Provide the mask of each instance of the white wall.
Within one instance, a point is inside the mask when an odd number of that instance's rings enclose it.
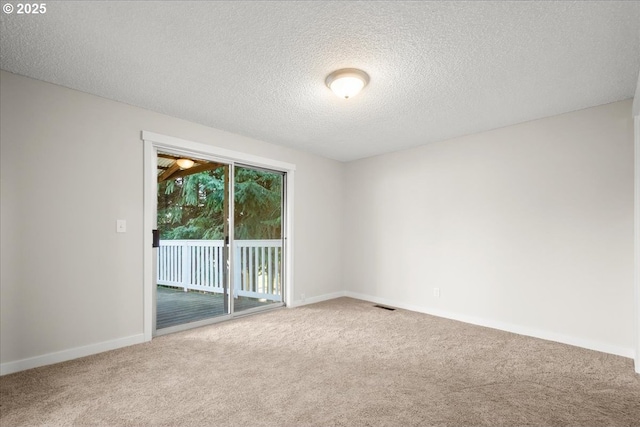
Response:
[[[1,208],[0,361],[4,366],[28,366],[56,358],[41,357],[62,351],[61,361],[74,348],[105,349],[100,343],[127,343],[127,338],[141,336],[143,327],[142,295],[143,147],[139,132],[146,130],[296,164],[295,187],[295,300],[304,292],[308,298],[341,291],[341,259],[338,244],[341,232],[343,164],[330,160],[232,134],[94,96],[1,71],[0,77],[1,140]],[[127,234],[115,234],[115,219],[127,219]],[[36,360],[22,365],[17,362],[36,357]]]
[[[638,77],[638,81],[637,85],[633,102],[633,115],[635,116],[640,115],[640,73]]]
[[[632,357],[634,345],[633,232],[633,145],[632,100],[628,100],[473,135],[350,163],[346,168],[344,254],[344,281],[348,294],[537,336],[541,336]],[[441,298],[433,297],[436,286],[441,292]]]

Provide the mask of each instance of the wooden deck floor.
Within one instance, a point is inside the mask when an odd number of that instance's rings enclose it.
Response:
[[[185,292],[180,289],[157,286],[157,306],[156,329],[160,329],[168,327],[219,316],[225,314],[222,294],[191,292]],[[262,302],[257,299],[245,297],[237,297],[234,302],[235,312],[255,307],[271,304],[270,301]]]

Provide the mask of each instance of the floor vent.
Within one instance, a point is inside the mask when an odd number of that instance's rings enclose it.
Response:
[[[393,308],[381,305],[374,305],[374,307],[384,309],[390,311],[395,311],[395,308]]]

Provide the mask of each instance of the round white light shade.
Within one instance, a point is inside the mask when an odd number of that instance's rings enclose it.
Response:
[[[187,169],[191,168],[194,164],[194,161],[190,159],[182,158],[176,160],[177,165],[182,169]]]
[[[332,72],[326,79],[326,85],[339,97],[347,99],[356,95],[369,83],[369,77],[367,73],[358,69],[348,68],[350,69],[342,69]]]

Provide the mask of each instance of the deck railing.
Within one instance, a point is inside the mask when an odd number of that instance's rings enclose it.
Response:
[[[179,287],[186,291],[195,290],[222,293],[225,267],[223,252],[224,242],[220,240],[161,240],[158,252],[157,269],[157,284]],[[233,273],[235,288],[234,295],[265,299],[273,301],[282,301],[281,271],[282,255],[282,240],[236,240],[234,244],[235,266]]]

